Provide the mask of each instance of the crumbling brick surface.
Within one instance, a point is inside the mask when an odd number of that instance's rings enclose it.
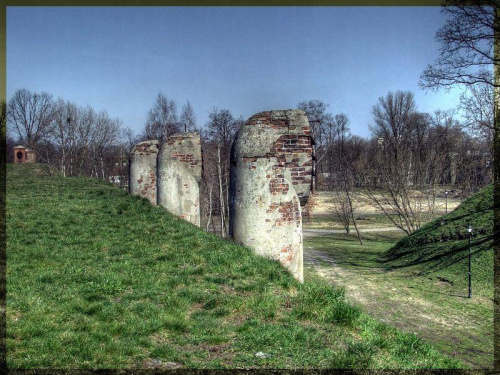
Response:
[[[148,199],[153,205],[157,205],[157,178],[156,169],[158,149],[158,140],[148,140],[138,144],[132,149],[130,160],[129,193],[141,196]]]
[[[159,176],[158,187],[158,203],[172,213],[198,226],[200,225],[199,187],[202,177],[202,160],[201,139],[198,132],[178,134],[170,136],[162,146],[158,159],[158,172]]]
[[[182,163],[184,167],[188,168],[195,179],[199,182],[201,182],[202,174],[202,161],[201,138],[198,132],[192,132],[190,133],[183,133],[170,136],[167,140],[161,152],[162,152],[161,157],[166,160],[168,159],[172,162],[177,162]]]
[[[284,170],[290,170],[291,181],[300,199],[302,207],[306,204],[312,185],[313,157],[313,142],[310,133],[309,123],[302,121],[294,121],[296,116],[286,113],[291,111],[266,111],[253,116],[247,121],[246,126],[258,127],[260,133],[271,133],[278,134],[277,138],[271,145],[268,151],[260,155],[248,156],[243,156],[243,162],[254,163],[260,158],[266,158],[272,161],[276,158],[272,168],[275,173],[274,179],[270,182],[269,187],[272,194],[287,194],[288,188],[284,187],[283,180],[279,181],[275,179],[283,179],[284,175]],[[249,169],[256,169],[250,164]]]
[[[251,117],[240,130],[234,143],[231,158],[230,219],[230,232],[237,241],[250,246],[258,253],[281,261],[299,280],[303,280],[302,259],[301,206],[306,204],[312,185],[313,157],[313,141],[310,135],[309,123],[303,111],[297,110],[264,111]]]

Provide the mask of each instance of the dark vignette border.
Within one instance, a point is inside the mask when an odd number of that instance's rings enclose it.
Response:
[[[156,0],[44,0],[6,0],[0,4],[0,162],[0,373],[41,374],[150,374],[170,373],[175,374],[291,374],[325,374],[333,372],[347,374],[444,374],[500,374],[500,337],[497,332],[500,327],[500,96],[500,66],[495,66],[495,78],[497,86],[495,90],[494,175],[494,341],[494,368],[490,370],[375,370],[272,370],[177,370],[163,371],[139,369],[117,370],[82,370],[78,369],[66,370],[7,370],[6,335],[6,197],[6,100],[6,17],[7,7],[18,6],[178,6],[440,6],[443,0],[296,0]],[[495,58],[500,59],[500,47],[496,43]]]

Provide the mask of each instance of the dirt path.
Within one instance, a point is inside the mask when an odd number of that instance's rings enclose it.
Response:
[[[455,357],[468,366],[475,368],[491,368],[493,364],[493,311],[491,307],[491,334],[484,334],[484,330],[478,328],[490,323],[485,321],[485,306],[492,301],[478,301],[479,297],[473,302],[477,305],[472,305],[470,300],[461,296],[450,296],[440,292],[438,286],[435,291],[425,292],[412,287],[405,278],[376,267],[363,265],[362,261],[353,260],[348,267],[335,264],[335,255],[311,248],[306,241],[304,248],[304,265],[312,268],[334,284],[345,287],[347,296],[352,302],[361,306],[368,314],[405,332],[413,332],[446,354]],[[481,303],[482,309],[473,308]],[[310,230],[308,236],[316,234]]]

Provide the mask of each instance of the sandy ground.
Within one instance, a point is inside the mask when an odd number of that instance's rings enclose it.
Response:
[[[330,191],[316,191],[310,199],[311,213],[313,215],[331,215],[334,211],[335,193]],[[360,214],[372,214],[381,213],[381,210],[374,205],[365,193],[361,192],[353,192],[353,197],[355,213]],[[449,212],[457,207],[461,202],[459,198],[451,198],[446,199],[440,197],[435,199],[436,212],[445,213],[446,205]],[[422,199],[420,200],[424,208],[427,205],[426,200]]]

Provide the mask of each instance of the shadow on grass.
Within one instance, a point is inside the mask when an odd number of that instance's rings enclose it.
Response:
[[[329,249],[314,249],[321,254],[321,261],[325,263],[340,266],[350,266],[350,268],[367,269],[384,271],[384,265],[380,258],[380,256],[370,251],[352,250],[347,253],[343,252],[336,252]],[[353,260],[358,259],[360,260]]]
[[[412,256],[415,256],[416,250],[404,252],[397,254],[390,254],[390,257],[383,260],[388,270],[402,269],[419,265],[425,267],[418,275],[424,275],[431,272],[442,270],[462,261],[468,257],[468,240],[462,240],[460,241],[451,241],[440,244],[429,244],[419,249],[418,256],[412,259]],[[493,240],[493,235],[489,235],[471,240],[471,255],[476,256],[485,251],[489,250],[490,246],[484,246]]]

